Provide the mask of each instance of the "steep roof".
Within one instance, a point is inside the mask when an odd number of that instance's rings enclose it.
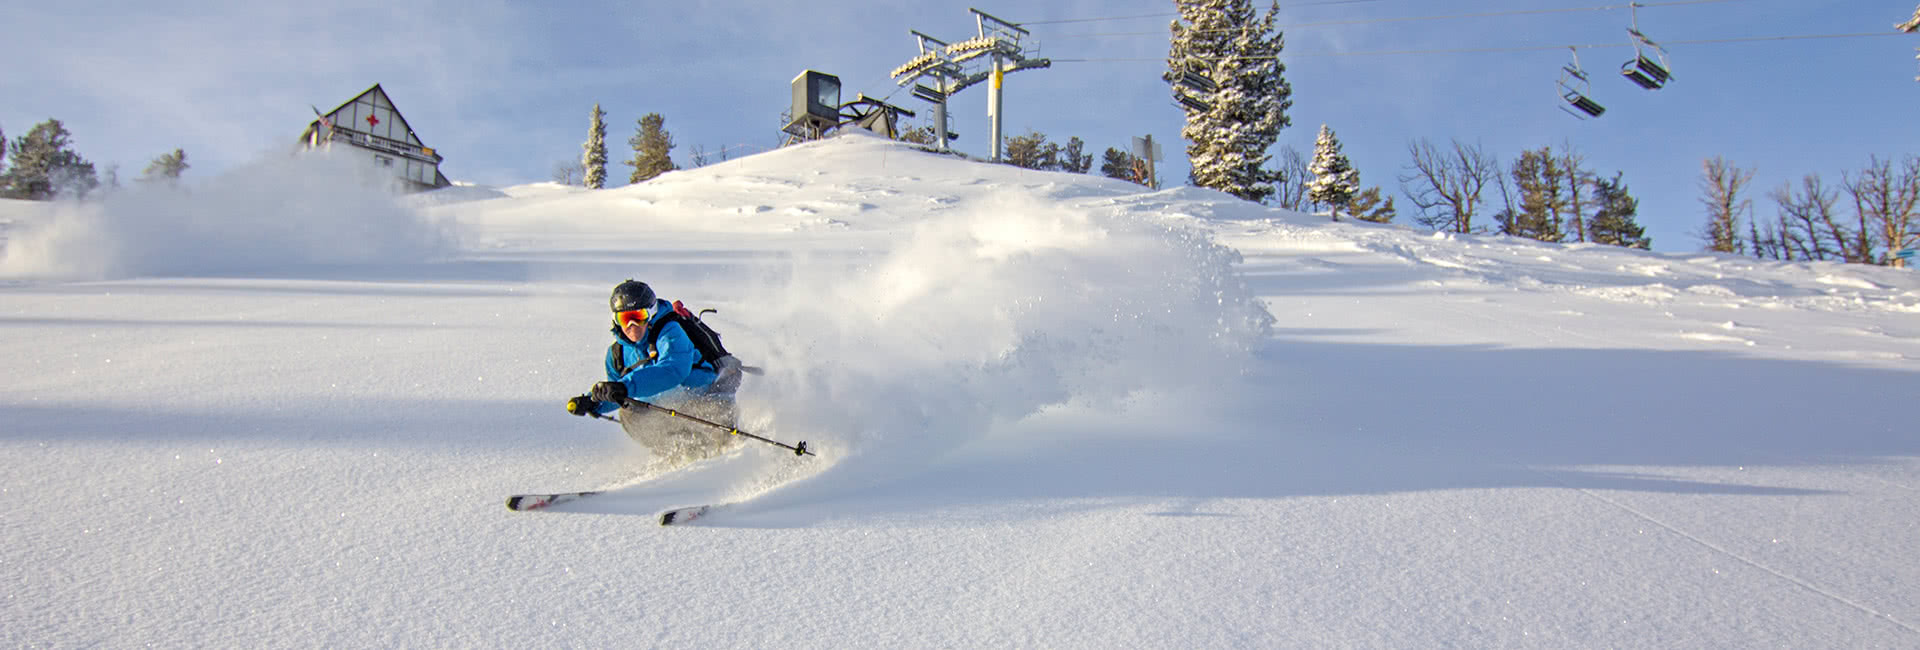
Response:
[[[373,134],[417,146],[425,146],[386,93],[380,84],[376,84],[322,115],[334,129]],[[374,114],[356,110],[356,105],[380,108],[391,113],[391,124]],[[307,133],[311,133],[320,126],[322,118],[317,118],[309,124]]]

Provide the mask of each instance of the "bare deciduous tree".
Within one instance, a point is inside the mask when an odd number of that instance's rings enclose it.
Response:
[[[1563,229],[1571,238],[1561,240],[1576,243],[1590,241],[1587,226],[1590,210],[1595,208],[1593,195],[1589,190],[1598,179],[1596,174],[1584,168],[1585,155],[1577,152],[1570,142],[1564,144],[1561,159],[1561,166],[1568,175],[1568,212]]]
[[[1848,178],[1844,186],[1853,197],[1858,211],[1860,232],[1853,243],[1853,250],[1862,262],[1887,264],[1897,262],[1891,253],[1909,244],[1916,235],[1916,211],[1920,204],[1920,157],[1908,155],[1895,167],[1894,161],[1873,157],[1858,178]],[[1887,248],[1885,257],[1875,260],[1872,241],[1876,237]]]
[[[563,185],[575,185],[580,184],[585,172],[585,165],[577,161],[563,161],[555,164],[552,174],[553,182]]]
[[[1284,209],[1300,211],[1307,207],[1307,183],[1312,177],[1309,167],[1309,163],[1304,154],[1290,145],[1282,148],[1280,168],[1275,171],[1275,190],[1273,197],[1276,206]]]
[[[1480,208],[1482,192],[1488,183],[1496,182],[1501,175],[1499,163],[1477,144],[1469,145],[1454,139],[1450,151],[1443,151],[1424,138],[1408,144],[1412,160],[1407,173],[1399,176],[1403,191],[1418,209],[1416,221],[1428,227],[1462,233],[1472,232],[1472,219]]]
[[[1838,199],[1838,190],[1826,188],[1817,173],[1803,177],[1799,188],[1784,184],[1769,195],[1778,207],[1781,223],[1780,227],[1786,259],[1817,260],[1844,259],[1840,254],[1851,235],[1838,223],[1835,209]]]
[[[1705,229],[1700,235],[1711,252],[1744,253],[1746,246],[1738,231],[1740,216],[1751,208],[1751,200],[1740,196],[1753,178],[1754,171],[1739,169],[1721,156],[1703,160],[1703,174],[1700,184],[1703,194],[1701,202],[1707,209],[1708,220]]]

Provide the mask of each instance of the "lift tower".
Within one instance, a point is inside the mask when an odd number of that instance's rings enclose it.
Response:
[[[936,131],[943,149],[947,147],[945,116],[946,101],[951,95],[980,82],[991,80],[989,102],[991,159],[997,161],[1002,158],[1003,116],[1002,92],[1004,75],[1010,72],[1051,67],[1050,59],[1031,58],[1030,31],[975,9],[968,9],[975,17],[977,36],[963,41],[948,44],[915,31],[911,32],[919,39],[921,54],[893,71],[897,84],[904,86],[925,77],[934,80],[935,87],[915,86],[915,96],[936,104]]]

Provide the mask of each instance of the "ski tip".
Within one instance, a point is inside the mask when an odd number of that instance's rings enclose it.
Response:
[[[509,510],[518,511],[528,511],[537,510],[591,496],[599,493],[599,491],[550,494],[526,494],[509,496],[506,500],[506,505]]]
[[[660,515],[660,525],[665,526],[684,524],[699,518],[708,512],[713,506],[698,506],[694,507],[672,509],[664,512]]]

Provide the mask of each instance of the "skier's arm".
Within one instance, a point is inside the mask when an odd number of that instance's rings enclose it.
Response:
[[[606,375],[609,381],[619,381],[621,377],[619,370],[624,363],[624,354],[625,346],[615,345],[610,348],[605,360],[605,367]],[[601,416],[616,411],[622,406],[618,403],[604,402],[596,402],[595,412]]]
[[[610,377],[625,384],[629,395],[638,400],[664,392],[677,386],[687,379],[694,365],[698,363],[700,354],[678,323],[669,323],[661,329],[655,344],[656,358],[622,376],[614,376],[618,369],[609,367]]]

